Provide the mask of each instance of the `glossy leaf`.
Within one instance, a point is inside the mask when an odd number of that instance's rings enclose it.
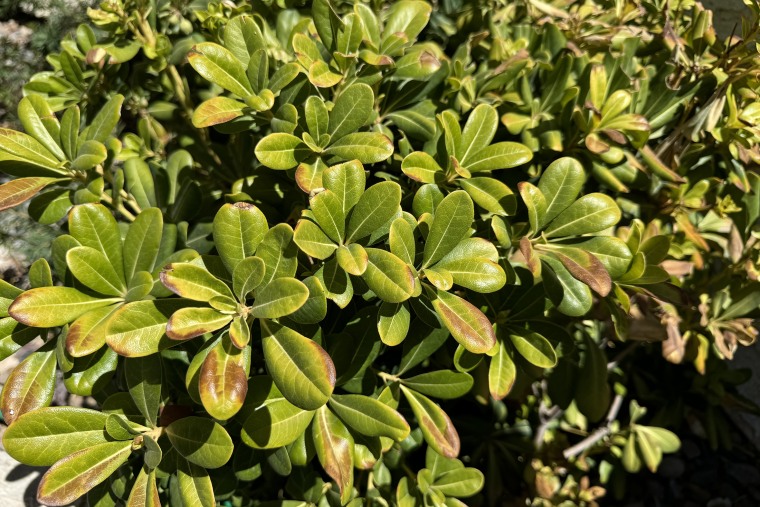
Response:
[[[468,393],[473,385],[473,380],[470,374],[448,370],[439,370],[423,373],[416,376],[403,379],[402,382],[407,387],[425,395],[443,399],[452,399],[461,397]]]
[[[462,298],[444,291],[438,291],[437,296],[432,302],[437,314],[456,340],[472,353],[481,354],[491,350],[496,341],[495,333],[489,320],[480,310]]]
[[[367,248],[368,263],[366,270],[362,276],[368,287],[382,300],[389,303],[400,303],[412,296],[414,289],[414,277],[410,267],[397,257],[389,252],[374,248]]]
[[[596,193],[585,195],[576,201],[558,215],[546,229],[546,237],[562,237],[573,236],[598,232],[615,225],[621,219],[621,211],[615,202],[607,195]]]
[[[243,425],[241,436],[244,443],[256,449],[275,449],[291,443],[297,439],[308,427],[314,416],[314,412],[301,409],[292,404],[286,398],[277,398],[263,404],[250,414]]]
[[[98,298],[87,295],[73,288],[56,286],[31,289],[18,296],[10,306],[8,310],[11,316],[19,322],[32,327],[54,327],[63,325],[73,321],[82,315],[92,310],[111,305],[119,300],[115,298]]]
[[[47,406],[51,403],[55,387],[56,359],[54,348],[47,346],[42,350],[33,352],[11,371],[3,386],[0,396],[0,406],[5,422],[9,425],[13,424],[20,416],[39,408]]]
[[[454,248],[468,234],[474,218],[474,208],[471,198],[463,191],[455,191],[444,198],[436,208],[433,222],[425,244],[423,259],[423,268],[430,266],[442,258]]]
[[[400,413],[376,399],[361,395],[345,394],[347,395],[333,395],[330,400],[330,408],[351,428],[366,436],[385,436],[400,441],[407,437],[410,431],[409,425]]]
[[[256,293],[256,297],[250,311],[253,317],[269,319],[278,318],[291,314],[300,308],[307,301],[309,294],[309,290],[303,283],[298,280],[291,278],[277,278]]]
[[[135,358],[128,358],[124,360],[124,371],[128,390],[133,401],[147,421],[153,425],[156,424],[160,405],[162,400],[162,362],[159,353],[147,356]]]
[[[256,145],[255,154],[259,161],[269,168],[282,170],[294,168],[310,151],[304,142],[299,138],[287,133],[274,133],[265,137]]]
[[[401,200],[401,187],[395,182],[382,182],[371,186],[361,195],[350,216],[346,232],[346,243],[355,242],[367,237],[384,225],[396,214]]]
[[[446,457],[453,458],[459,454],[460,442],[458,434],[449,417],[442,409],[428,398],[401,385],[401,390],[409,403],[427,443],[438,453]]]
[[[312,434],[317,455],[320,463],[327,473],[338,485],[341,495],[341,503],[346,504],[351,495],[353,486],[354,448],[354,440],[350,433],[340,420],[326,407],[322,407],[316,412],[312,428]]]
[[[52,506],[64,506],[71,503],[91,489],[105,480],[119,467],[126,461],[132,451],[131,442],[118,441],[98,444],[78,451],[56,462],[43,476],[39,484],[37,497],[40,502]]]
[[[260,320],[264,355],[269,372],[278,388],[288,400],[296,406],[305,410],[314,410],[324,405],[332,394],[336,378],[335,367],[329,355],[320,345],[293,330],[271,321]]]
[[[196,44],[188,55],[188,60],[192,67],[204,78],[241,97],[246,97],[254,93],[246,76],[245,69],[230,51],[214,43],[206,42],[204,43]]]
[[[546,169],[539,182],[538,187],[546,200],[547,206],[546,214],[544,218],[544,224],[549,223],[572,204],[580,192],[584,183],[585,175],[583,168],[577,160],[569,157],[563,157],[552,162]]]
[[[204,268],[194,264],[186,263],[174,263],[166,266],[161,272],[160,277],[163,285],[179,296],[198,301],[208,301],[215,297],[222,296],[234,299],[233,293],[227,285]]]
[[[71,248],[66,254],[66,261],[70,272],[81,282],[89,288],[104,295],[120,297],[126,292],[126,286],[124,281],[112,266],[107,258],[98,250],[85,246]]]
[[[31,198],[47,186],[57,181],[55,178],[39,177],[27,177],[25,178],[18,178],[0,185],[0,211],[16,206],[26,201]]]
[[[211,419],[200,417],[190,416],[175,421],[165,428],[165,432],[174,448],[182,456],[190,462],[202,467],[211,469],[221,467],[229,461],[233,451],[233,443],[227,431],[220,425]]]
[[[199,389],[201,402],[208,413],[217,420],[227,420],[237,413],[243,406],[248,388],[248,372],[250,368],[250,349],[239,350],[228,340],[223,338],[215,344],[207,354],[200,370]]]
[[[384,161],[390,157],[393,153],[393,144],[390,139],[381,133],[373,132],[355,132],[344,136],[334,142],[325,150],[325,154],[337,157],[342,160],[350,160],[357,159],[363,164],[370,164]]]

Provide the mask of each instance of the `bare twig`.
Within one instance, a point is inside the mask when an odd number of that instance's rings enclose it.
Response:
[[[623,396],[618,393],[614,399],[612,404],[605,419],[605,426],[601,427],[597,429],[579,443],[563,451],[563,456],[567,459],[574,458],[592,447],[611,433],[612,424],[615,420],[624,400]]]

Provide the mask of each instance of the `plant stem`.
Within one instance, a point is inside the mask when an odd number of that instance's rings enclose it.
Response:
[[[618,393],[614,399],[606,418],[605,419],[605,426],[598,428],[592,433],[580,442],[571,447],[564,450],[563,455],[567,460],[575,457],[589,449],[606,437],[611,434],[611,427],[622,405],[624,397]]]

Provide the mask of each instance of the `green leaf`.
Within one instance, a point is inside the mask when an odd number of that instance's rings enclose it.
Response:
[[[203,267],[188,263],[175,263],[167,265],[161,272],[160,277],[162,282],[166,287],[179,296],[198,301],[208,301],[217,296],[223,296],[234,300],[234,294],[225,283],[217,278]]]
[[[345,230],[345,223],[346,215],[343,209],[342,202],[335,194],[328,190],[324,190],[310,199],[310,207],[315,221],[331,240],[340,245],[343,241]]]
[[[77,139],[79,135],[80,119],[80,110],[78,106],[67,108],[62,117],[60,134],[61,146],[69,161],[74,158],[76,154]]]
[[[44,168],[51,169],[57,173],[66,174],[60,169],[61,161],[42,144],[31,136],[20,132],[4,128],[0,128],[0,152],[5,152],[11,155],[18,160]]]
[[[530,363],[540,368],[553,368],[557,363],[557,358],[555,350],[546,338],[535,332],[520,328],[512,328],[509,336],[512,343],[519,353]]]
[[[115,219],[108,209],[99,204],[76,205],[69,214],[69,232],[81,245],[93,248],[104,254],[116,272],[120,279],[125,280],[123,266],[122,240],[118,225]]]
[[[131,397],[141,413],[151,425],[156,426],[159,409],[162,399],[161,395],[162,383],[162,362],[159,354],[153,354],[148,356],[136,358],[128,358],[124,360],[124,368],[127,387]]]
[[[305,303],[296,311],[289,315],[289,319],[302,324],[315,324],[321,322],[325,317],[327,313],[327,304],[325,287],[317,276],[311,276],[304,279],[303,282],[309,290],[309,296]]]
[[[16,206],[30,199],[47,186],[60,180],[54,178],[40,177],[28,177],[24,178],[18,178],[0,185],[0,211]]]
[[[233,17],[224,27],[224,47],[228,49],[243,66],[247,67],[249,62],[250,56],[255,51],[265,47],[264,37],[259,27],[251,16],[245,15]]]
[[[250,313],[253,317],[270,319],[282,317],[290,314],[296,311],[305,303],[308,298],[309,294],[308,288],[300,281],[292,278],[276,278],[262,289],[257,291],[255,300]]]
[[[463,130],[459,145],[456,151],[461,165],[467,167],[469,161],[476,153],[490,145],[495,134],[498,123],[498,114],[493,106],[486,104],[479,104],[471,113]]]
[[[488,318],[477,308],[465,300],[452,294],[439,290],[436,297],[432,302],[437,314],[456,340],[469,351],[475,354],[485,353],[492,349],[496,341],[494,330]]]
[[[299,248],[305,253],[310,256],[322,260],[327,259],[338,247],[324,232],[317,224],[306,218],[299,220],[294,232],[294,241]]]
[[[365,189],[366,179],[363,166],[357,159],[347,162],[329,167],[324,170],[322,177],[324,188],[334,193],[340,201],[343,214],[347,215],[349,211],[358,203]]]
[[[193,111],[192,120],[193,125],[197,128],[202,128],[229,122],[243,115],[243,110],[247,107],[244,103],[225,97],[214,97],[203,102]]]
[[[28,209],[29,215],[37,222],[43,225],[49,225],[59,221],[66,215],[72,206],[70,189],[66,188],[55,188],[38,195],[30,201]]]
[[[326,293],[326,297],[332,300],[341,308],[345,308],[351,301],[353,297],[353,285],[349,276],[338,264],[336,259],[330,259],[317,271],[316,275],[325,288]]]
[[[60,125],[54,112],[43,96],[36,94],[31,94],[22,98],[18,105],[18,117],[26,132],[31,135],[56,157],[60,160],[66,160],[66,156],[59,145],[60,133]]]
[[[275,279],[282,277],[294,277],[296,273],[298,262],[297,256],[298,252],[298,248],[293,242],[294,233],[291,227],[284,223],[280,223],[270,229],[265,235],[257,250],[257,256],[261,258],[264,262],[266,267],[266,271],[261,285],[265,286]]]
[[[33,352],[11,371],[4,384],[0,398],[0,405],[5,423],[9,425],[13,424],[19,416],[39,408],[47,406],[51,403],[55,388],[56,358],[54,348],[47,345],[43,349]]]
[[[474,207],[472,201],[466,192],[458,190],[445,197],[436,208],[434,220],[427,237],[423,255],[423,268],[431,266],[446,255],[462,240],[467,236],[474,219]]]
[[[398,257],[404,262],[411,266],[415,265],[416,251],[416,246],[413,227],[402,217],[394,220],[390,228],[388,240],[391,252]]]
[[[492,357],[489,365],[488,380],[489,390],[492,397],[497,400],[501,400],[508,395],[515,383],[517,373],[514,360],[511,355],[509,350],[502,341],[499,341],[497,353]]]
[[[244,423],[241,433],[241,437],[244,443],[256,449],[275,449],[289,444],[296,440],[308,427],[314,416],[314,412],[301,409],[292,404],[286,398],[277,398],[272,400],[268,400],[251,413]]]
[[[319,88],[328,88],[336,85],[341,81],[343,77],[341,74],[334,72],[327,63],[320,59],[317,59],[310,64],[308,71],[308,77],[310,82],[315,86]]]
[[[88,491],[108,478],[127,460],[132,451],[131,442],[117,441],[98,444],[78,451],[56,462],[43,476],[39,484],[37,497],[39,502],[52,506],[64,506],[73,502]]]
[[[573,277],[589,286],[593,290],[603,297],[608,295],[612,288],[612,282],[610,276],[601,262],[594,256],[583,250],[575,248],[563,248],[562,250],[553,252],[554,256],[558,258],[563,265]]]
[[[619,278],[627,272],[633,257],[627,245],[622,239],[612,236],[600,236],[590,238],[581,242],[573,243],[571,247],[587,252],[597,258],[603,265],[613,280]]]
[[[426,441],[437,453],[449,458],[454,458],[459,454],[460,446],[459,436],[448,415],[437,405],[428,398],[401,385],[400,388],[409,403]]]
[[[18,296],[10,306],[8,310],[10,315],[19,322],[32,327],[57,327],[71,322],[91,310],[110,305],[120,300],[115,298],[98,298],[87,295],[73,288],[56,286],[31,289]]]
[[[473,496],[480,491],[483,487],[485,479],[483,474],[479,469],[469,467],[462,469],[449,471],[436,478],[432,486],[437,490],[448,497],[465,498]]]
[[[76,171],[89,171],[101,164],[107,159],[108,154],[106,146],[101,142],[93,140],[88,140],[81,144],[77,152],[77,156],[71,163],[71,168]]]
[[[284,170],[296,167],[311,151],[303,141],[299,138],[287,133],[273,133],[261,139],[256,146],[254,151],[257,158],[262,164],[272,169]]]
[[[255,252],[268,230],[267,220],[263,213],[254,205],[241,202],[233,204],[224,204],[215,216],[213,226],[214,242],[218,252],[229,272],[233,273],[238,263],[248,257],[253,256]]]
[[[152,300],[138,301],[126,304],[117,310],[109,321],[106,333],[106,341],[110,348],[120,355],[130,357],[140,357],[152,354],[176,344],[166,336],[166,327],[169,317],[178,309],[188,305],[188,301],[181,299],[162,299],[160,300]]]
[[[125,238],[123,247],[124,281],[131,281],[136,272],[143,271],[152,272],[158,257],[163,231],[163,217],[161,211],[156,208],[149,208],[142,211],[130,225]]]
[[[218,85],[230,92],[244,98],[254,93],[247,78],[244,66],[230,51],[217,44],[209,42],[194,45],[187,57],[192,67],[205,79]]]
[[[316,413],[312,427],[312,435],[318,459],[325,471],[337,484],[341,494],[341,503],[345,505],[351,497],[353,486],[354,448],[354,440],[350,433],[340,420],[326,407],[322,407]]]
[[[546,217],[548,205],[542,192],[536,187],[528,182],[520,182],[518,185],[518,190],[527,208],[530,226],[529,235],[536,235],[543,227],[546,221]]]
[[[434,269],[439,270],[444,270],[452,275],[453,283],[480,293],[489,293],[494,292],[502,288],[506,283],[506,275],[503,269],[496,263],[487,259],[469,257],[471,258],[445,259],[435,264]]]
[[[124,96],[116,93],[100,110],[87,128],[87,139],[96,141],[101,143],[105,143],[119,122]]]
[[[226,430],[220,425],[211,419],[200,417],[191,416],[174,421],[164,429],[174,449],[190,462],[207,469],[219,468],[228,462],[233,453],[233,442]]]
[[[368,263],[366,270],[362,276],[368,287],[382,300],[389,303],[400,303],[410,298],[414,291],[414,276],[410,267],[399,258],[387,251],[374,248],[367,248]]]
[[[545,270],[544,281],[549,298],[559,311],[570,316],[583,316],[591,310],[593,303],[593,297],[590,288],[585,284],[574,278],[561,262],[549,256],[541,256],[541,262],[550,266],[552,270]]]
[[[347,272],[353,275],[358,276],[363,275],[366,270],[368,263],[368,255],[365,249],[358,243],[354,243],[347,246],[340,246],[336,254],[336,259],[341,267]]]
[[[126,507],[161,507],[161,502],[158,493],[155,471],[152,470],[148,473],[143,466],[140,470],[132,486],[126,505]]]
[[[502,215],[511,215],[515,214],[517,207],[517,201],[515,196],[511,190],[502,182],[493,178],[483,177],[477,177],[468,179],[461,179],[458,181],[461,188],[467,192],[475,203],[482,208],[491,213]]]
[[[407,302],[397,303],[393,303],[383,302],[379,309],[377,326],[380,337],[383,343],[389,346],[395,346],[401,343],[407,336],[409,329],[411,318],[411,314]]]
[[[575,391],[575,402],[580,412],[592,422],[596,422],[602,419],[610,404],[610,388],[608,382],[608,370],[606,353],[587,335],[584,340],[585,349],[580,366]]]
[[[431,6],[427,2],[416,0],[401,0],[403,1],[394,2],[389,10],[387,20],[383,32],[385,40],[392,34],[403,33],[410,42],[415,39],[428,23],[432,10]]]
[[[247,71],[247,77],[255,93],[259,93],[266,88],[269,78],[269,58],[266,51],[263,49],[256,49],[250,56]]]
[[[401,200],[401,188],[396,182],[382,182],[371,186],[362,194],[352,211],[348,224],[346,243],[359,241],[369,236],[391,220],[398,210]]]
[[[676,452],[680,449],[681,443],[679,437],[674,433],[664,428],[649,426],[645,426],[637,424],[635,428],[637,434],[645,434],[652,444],[660,448],[663,453],[672,453]]]
[[[18,322],[11,317],[8,317],[0,319],[0,362],[9,357],[22,347],[30,342],[40,334],[39,329],[26,326]]]
[[[448,370],[439,370],[424,373],[401,381],[404,385],[420,393],[442,399],[452,399],[461,397],[468,393],[473,385],[473,378],[467,373],[459,372]]]
[[[104,430],[107,414],[88,409],[69,407],[46,407],[24,414],[5,430],[3,437],[3,446],[7,453],[17,460],[32,466],[48,466],[74,452],[107,442]]]
[[[86,246],[71,248],[66,254],[66,261],[70,272],[81,282],[89,288],[102,294],[116,297],[123,296],[126,291],[125,282],[119,276],[106,257],[99,251]]]
[[[266,268],[263,260],[258,257],[247,257],[240,261],[234,269],[233,274],[233,289],[239,301],[244,302],[252,291],[260,285],[265,273]]]
[[[621,217],[621,211],[613,199],[606,195],[598,193],[591,193],[583,196],[559,214],[548,226],[545,233],[547,238],[574,236],[602,231],[618,223]]]
[[[308,131],[315,140],[320,138],[322,134],[328,133],[328,126],[329,120],[328,111],[322,99],[317,96],[313,95],[307,98],[304,105],[305,118]]]
[[[533,155],[532,151],[527,147],[521,144],[512,142],[500,142],[489,146],[481,150],[469,157],[467,165],[461,164],[469,173],[474,173],[484,171],[490,171],[515,167],[527,163],[532,159]]]
[[[392,141],[386,135],[376,132],[358,132],[345,135],[333,143],[323,152],[327,155],[334,156],[342,160],[349,160],[356,159],[363,164],[368,164],[380,162],[387,159],[392,155],[394,150]]]
[[[414,180],[423,183],[441,183],[445,177],[445,173],[439,164],[428,154],[424,152],[413,152],[405,157],[402,163],[401,168],[405,175]]]
[[[214,418],[218,420],[228,420],[242,408],[248,390],[248,373],[250,369],[250,347],[240,350],[235,347],[231,341],[223,337],[211,349],[204,360],[200,371],[199,384],[200,399],[207,412]]]
[[[391,438],[397,441],[401,441],[409,435],[410,429],[408,424],[401,414],[387,405],[376,399],[361,395],[347,394],[345,395],[333,395],[330,400],[330,407],[349,427],[366,436],[383,436]]]
[[[65,345],[67,353],[74,357],[82,357],[93,353],[100,349],[106,342],[106,331],[110,318],[118,307],[114,305],[100,308],[89,311],[75,320],[69,328],[66,337]]]
[[[135,157],[127,160],[124,164],[124,174],[126,185],[126,189],[132,196],[141,208],[145,208],[155,207],[157,204],[155,184],[153,173],[147,163],[141,159]]]
[[[404,341],[402,355],[399,365],[398,375],[401,375],[421,363],[435,352],[447,339],[449,334],[446,329],[439,327],[431,327],[423,323],[420,319],[412,321],[408,338]]]
[[[268,370],[278,388],[291,403],[305,410],[315,410],[326,403],[333,391],[336,377],[335,368],[331,358],[320,345],[293,330],[272,321],[261,319],[262,342],[264,355]]]
[[[211,480],[207,472],[204,468],[194,464],[184,459],[177,458],[177,475],[179,492],[183,505],[189,505],[201,507],[214,507],[216,504]]]
[[[371,88],[367,84],[361,83],[355,83],[342,90],[335,101],[334,106],[329,116],[329,132],[334,139],[340,139],[348,135],[356,132],[367,123],[374,107],[374,95]],[[360,157],[348,157],[348,159],[355,158]]]
[[[546,169],[540,179],[538,187],[546,200],[547,206],[546,214],[542,226],[553,220],[573,203],[581,190],[585,179],[585,171],[578,161],[569,157],[563,157],[552,162]]]
[[[94,354],[81,358],[75,359],[70,369],[64,373],[64,385],[69,392],[81,396],[89,396],[100,393],[110,382],[116,371],[118,359],[117,354],[111,349],[107,347],[103,347]]]
[[[226,326],[233,319],[233,315],[220,312],[213,308],[203,308],[190,307],[179,309],[171,315],[166,325],[166,335],[173,340],[187,340],[208,333],[218,330]]]

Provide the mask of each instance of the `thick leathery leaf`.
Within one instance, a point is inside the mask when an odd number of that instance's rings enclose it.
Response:
[[[210,419],[203,417],[190,416],[174,421],[165,428],[165,432],[174,448],[179,454],[192,463],[208,469],[219,468],[228,462],[233,452],[233,443],[228,433],[221,425]]]
[[[407,302],[398,303],[393,303],[383,302],[379,308],[377,325],[379,335],[383,343],[389,346],[395,346],[401,343],[406,337],[409,330],[411,318],[411,313]]]
[[[367,248],[368,264],[362,278],[370,289],[382,300],[389,303],[400,303],[410,298],[414,291],[414,276],[409,266],[390,252],[374,248]]]
[[[133,358],[125,358],[124,363],[125,377],[129,393],[133,401],[147,421],[155,426],[157,421],[159,409],[162,399],[161,393],[162,387],[162,363],[160,354],[153,354],[148,356]]]
[[[126,285],[109,261],[99,250],[85,246],[71,248],[66,254],[66,260],[69,270],[82,284],[95,291],[104,295],[120,297],[126,293]]]
[[[87,136],[88,140],[93,140],[101,143],[105,143],[117,125],[119,121],[121,113],[121,107],[125,97],[119,94],[115,94],[112,98],[110,98],[93,119],[87,129]]]
[[[5,382],[0,397],[0,407],[6,424],[11,425],[22,415],[37,409],[50,405],[55,387],[56,357],[54,348],[47,344],[44,349],[33,352],[12,370]]]
[[[351,434],[340,420],[326,406],[319,409],[316,414],[312,426],[312,435],[318,459],[322,466],[330,477],[337,482],[341,495],[341,503],[346,504],[351,495],[353,487],[354,447],[354,440]]]
[[[400,413],[378,400],[367,396],[352,394],[333,395],[330,400],[330,408],[349,426],[360,433],[367,436],[385,436],[400,441],[407,437],[410,431],[409,425]]]
[[[264,236],[257,250],[257,255],[265,262],[266,270],[261,286],[266,286],[276,278],[285,277],[294,277],[298,266],[298,258],[297,260],[298,249],[296,245],[293,241],[294,231],[288,224],[280,223],[269,230]]]
[[[340,246],[336,253],[336,259],[342,268],[351,275],[360,276],[365,273],[368,263],[368,255],[365,249],[358,243],[354,243],[347,246]]]
[[[53,506],[63,506],[68,505],[91,489],[105,480],[121,466],[128,458],[132,451],[131,442],[117,441],[98,444],[88,448],[80,450],[56,462],[43,476],[39,484],[37,498],[43,504]]]
[[[294,241],[299,248],[305,253],[311,257],[322,260],[327,259],[338,247],[317,224],[308,219],[301,219],[295,227],[294,236]]]
[[[528,182],[520,182],[518,185],[519,192],[527,208],[530,227],[530,233],[534,235],[540,231],[545,224],[548,205],[543,194],[538,188]]]
[[[263,279],[266,268],[263,261],[257,257],[247,257],[238,263],[233,272],[233,288],[235,295],[239,301],[244,302],[252,291],[258,287]]]
[[[546,169],[540,179],[538,187],[546,200],[547,207],[544,224],[549,223],[574,202],[581,190],[585,179],[584,169],[578,161],[569,157],[563,157],[552,162]]]
[[[432,302],[437,314],[455,339],[470,352],[477,354],[481,354],[491,350],[496,341],[494,330],[488,318],[477,308],[462,298],[444,291],[437,291],[437,296]]]
[[[339,139],[351,133],[357,132],[368,121],[374,106],[374,95],[371,88],[367,84],[361,83],[357,83],[349,86],[342,90],[335,103],[329,117],[329,133],[334,139]]]
[[[69,232],[83,246],[87,246],[98,250],[108,258],[112,266],[122,280],[124,280],[122,240],[118,225],[110,211],[100,204],[86,204],[75,206],[69,214]]]
[[[548,226],[545,233],[547,237],[562,237],[582,235],[601,231],[617,224],[621,217],[621,211],[613,199],[606,195],[598,193],[591,193],[583,196],[560,213]]]
[[[320,345],[293,330],[272,321],[261,319],[262,344],[267,367],[276,385],[288,401],[305,410],[314,410],[324,405],[332,394],[336,378],[335,367],[329,355]]]
[[[224,204],[214,217],[213,228],[214,242],[218,252],[229,272],[233,273],[239,262],[248,257],[253,256],[257,248],[268,230],[267,220],[263,213],[254,205],[241,202],[233,204]]]
[[[388,222],[397,212],[401,199],[401,188],[396,182],[382,182],[371,186],[360,197],[352,212],[348,223],[346,243],[358,241],[369,236]]]
[[[208,333],[215,331],[224,327],[233,319],[233,315],[222,313],[213,308],[202,308],[190,307],[188,308],[182,308],[173,313],[166,325],[166,335],[173,340],[187,340]]]
[[[31,135],[60,160],[65,160],[66,156],[59,145],[61,127],[55,114],[45,98],[37,94],[31,94],[21,99],[18,106],[18,116],[26,132]]]
[[[244,443],[256,449],[275,449],[294,442],[308,427],[314,416],[314,412],[301,409],[292,404],[286,398],[277,398],[264,403],[252,412],[243,425],[241,436]]]
[[[69,328],[66,334],[65,342],[66,352],[73,357],[82,357],[93,353],[100,349],[106,342],[106,333],[109,320],[112,315],[119,306],[114,305],[98,308],[85,313],[74,321]]]
[[[540,368],[550,368],[555,366],[557,362],[557,358],[556,353],[550,342],[544,337],[538,333],[521,328],[512,328],[509,337],[516,350],[530,363]]]
[[[454,248],[468,234],[474,218],[474,207],[472,201],[466,192],[458,190],[445,197],[436,208],[433,223],[428,234],[423,255],[423,268],[430,266],[442,258]]]
[[[179,296],[198,301],[208,301],[217,296],[224,296],[234,300],[234,295],[228,286],[203,267],[188,263],[174,263],[166,266],[160,273],[160,279],[166,287]]]
[[[439,406],[423,395],[401,385],[400,387],[411,407],[426,441],[437,453],[449,458],[454,458],[459,454],[460,442],[458,434],[449,417]]]
[[[208,414],[218,420],[227,420],[237,413],[241,408],[245,399],[248,387],[248,372],[250,368],[250,347],[242,350],[235,347],[231,341],[224,338],[211,348],[203,363],[200,371],[199,388],[201,401]]]
[[[498,349],[495,355],[491,359],[489,366],[488,379],[489,390],[492,397],[497,400],[501,400],[507,396],[511,390],[515,382],[517,373],[515,364],[509,350],[500,339],[498,345]]]
[[[325,154],[337,157],[341,160],[350,160],[357,159],[363,164],[370,164],[383,161],[392,156],[394,150],[393,143],[386,135],[376,132],[354,132],[346,135],[335,141],[325,150]]]
[[[342,210],[345,216],[355,206],[361,197],[365,189],[366,179],[363,166],[357,159],[330,167],[324,170],[322,177],[324,188],[334,193],[340,201]]]
[[[310,201],[310,208],[314,219],[319,226],[334,243],[342,244],[345,233],[345,221],[346,217],[341,200],[335,194],[328,190],[326,190],[314,196]]]
[[[270,319],[282,317],[290,314],[296,311],[305,303],[309,296],[309,290],[302,282],[293,278],[276,278],[263,288],[257,291],[254,303],[251,307],[250,313],[253,317]]]
[[[187,57],[192,67],[204,78],[241,97],[246,97],[254,93],[246,75],[245,69],[230,51],[215,43],[206,42],[194,45]]]
[[[42,177],[25,177],[15,179],[0,185],[0,211],[16,206],[30,199],[47,186],[59,180],[54,178]]]
[[[129,303],[118,309],[109,321],[106,336],[106,343],[121,356],[136,357],[146,356],[177,344],[166,336],[166,326],[170,316],[177,310],[188,305],[189,301],[180,299],[163,299],[161,300],[148,300]]]
[[[285,133],[273,133],[261,139],[256,146],[254,151],[257,158],[261,163],[270,168],[280,170],[290,169],[297,166],[300,161],[308,155],[311,151],[301,139],[291,134]]]
[[[243,115],[243,110],[247,107],[244,103],[225,97],[214,97],[201,103],[193,112],[192,121],[193,125],[197,128],[202,128],[228,122]]]
[[[69,407],[46,407],[24,414],[5,430],[3,437],[3,447],[10,456],[17,460],[32,466],[48,466],[74,452],[106,442],[105,426],[107,414],[89,409]]]
[[[120,300],[116,298],[98,298],[87,295],[73,288],[56,286],[57,287],[42,287],[26,291],[15,299],[8,309],[10,315],[19,322],[32,327],[54,327],[63,325],[73,321],[82,315],[92,310],[111,305]]]
[[[442,399],[452,399],[461,397],[468,393],[473,385],[473,378],[467,373],[460,372],[449,370],[439,370],[424,373],[410,378],[403,379],[402,383],[408,387],[422,394]]]
[[[199,466],[183,458],[177,457],[177,475],[180,497],[184,505],[191,505],[201,507],[214,507],[216,504],[211,480],[208,473],[205,468]]]
[[[314,276],[310,276],[303,280],[304,285],[309,289],[309,295],[305,303],[297,310],[288,316],[288,318],[298,323],[305,324],[313,324],[321,322],[325,317],[327,313],[327,303],[325,287],[318,277]]]
[[[149,208],[142,211],[130,225],[124,241],[123,249],[124,267],[124,280],[129,282],[137,272],[142,271],[152,272],[158,259],[163,229],[163,217],[160,209],[154,208]]]

